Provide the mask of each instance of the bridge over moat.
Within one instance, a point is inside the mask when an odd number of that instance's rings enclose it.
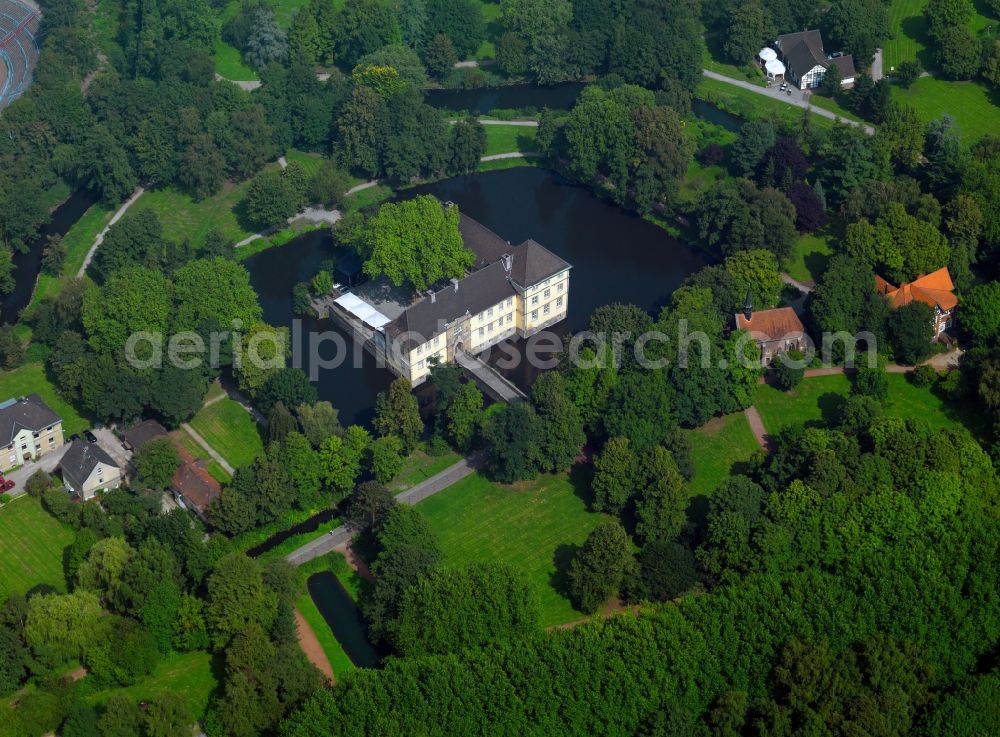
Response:
[[[514,403],[526,400],[526,395],[515,385],[500,374],[497,370],[480,359],[460,349],[455,349],[455,362],[465,370],[490,397],[497,401],[508,403]]]

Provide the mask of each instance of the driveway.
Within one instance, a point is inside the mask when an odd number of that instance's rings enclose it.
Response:
[[[15,486],[8,494],[13,498],[25,493],[24,484],[37,470],[42,470],[52,475],[69,446],[68,442],[58,449],[44,455],[36,462],[28,462],[18,469],[5,474],[5,478],[15,482]]]
[[[120,468],[124,470],[131,459],[132,453],[124,447],[118,437],[108,428],[92,429],[92,431],[98,439],[97,443],[104,451],[108,453]]]
[[[884,77],[884,71],[883,50],[879,47],[875,53],[871,67],[870,74],[873,81],[877,82]]]
[[[768,88],[745,81],[732,78],[703,68],[703,75],[709,78],[739,87],[764,96],[779,100],[783,103],[805,109],[815,114],[861,128],[870,135],[874,134],[875,130],[872,126],[842,118],[833,112],[810,104],[808,96],[800,90],[790,87],[792,95],[780,91],[779,85],[773,85]]]

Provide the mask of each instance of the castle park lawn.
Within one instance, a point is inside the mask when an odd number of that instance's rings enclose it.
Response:
[[[540,605],[540,624],[547,626],[573,621],[581,617],[566,596],[566,570],[573,555],[591,531],[609,517],[589,511],[590,482],[588,473],[578,465],[570,474],[545,474],[533,480],[508,486],[496,484],[479,474],[474,474],[420,503],[417,507],[427,517],[442,546],[444,565],[460,565],[472,562],[503,562],[521,573],[536,592]]]

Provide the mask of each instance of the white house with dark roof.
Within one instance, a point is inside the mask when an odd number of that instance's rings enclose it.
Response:
[[[38,458],[61,447],[64,443],[61,418],[35,393],[24,397],[8,399],[0,404],[0,472],[5,472],[28,461]]]
[[[786,69],[786,77],[803,90],[815,88],[821,84],[829,68],[833,66],[837,67],[840,73],[842,86],[852,86],[857,75],[852,55],[829,55],[824,51],[822,36],[818,29],[780,35],[775,44],[784,61]]]
[[[417,386],[426,379],[435,361],[445,363],[455,361],[456,350],[475,355],[509,337],[528,337],[566,318],[568,304],[570,264],[532,239],[514,246],[474,219],[462,214],[458,222],[464,245],[474,253],[476,259],[471,271],[461,278],[426,294],[393,314],[384,304],[366,296],[366,289],[356,289],[336,299],[337,305],[368,327],[376,350],[392,371]]]
[[[86,501],[92,498],[100,491],[118,488],[121,483],[121,470],[112,457],[96,443],[89,443],[83,440],[74,440],[63,456],[58,467],[66,487],[71,493]]]

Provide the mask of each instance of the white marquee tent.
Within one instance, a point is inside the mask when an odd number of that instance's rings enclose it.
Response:
[[[392,320],[369,304],[351,293],[346,293],[336,299],[335,303],[348,312],[356,317],[369,326],[375,329],[381,328]]]

